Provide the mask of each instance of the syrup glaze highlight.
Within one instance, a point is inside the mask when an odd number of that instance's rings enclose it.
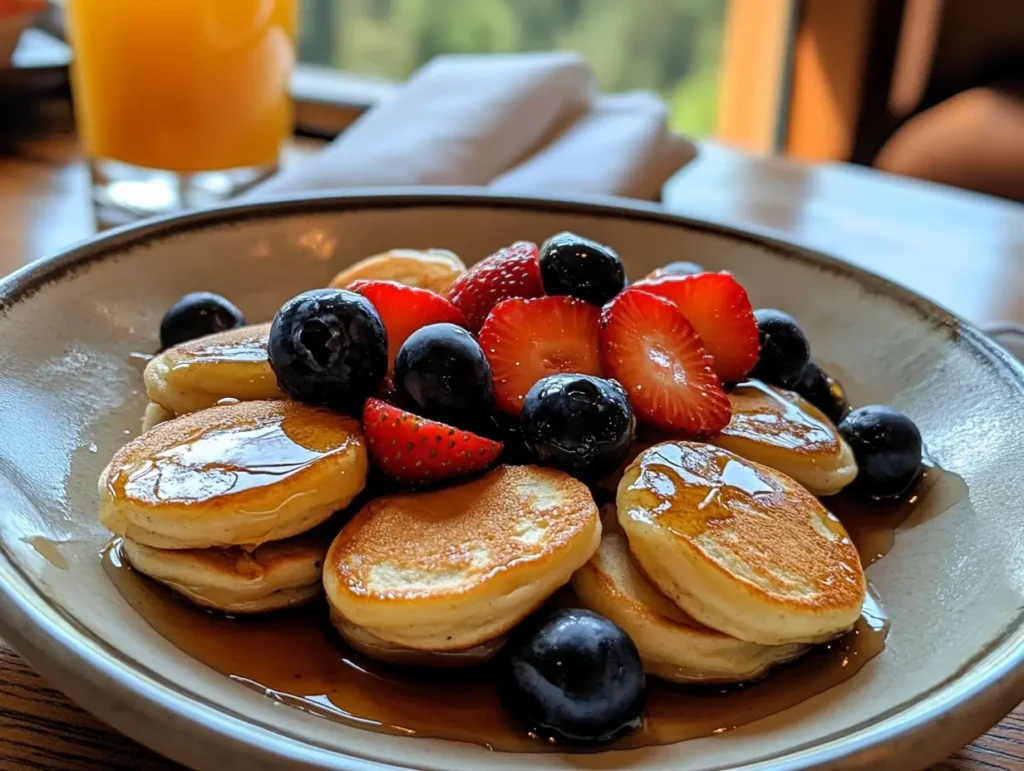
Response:
[[[752,380],[739,383],[729,394],[734,416],[720,435],[720,444],[730,450],[730,440],[745,440],[769,444],[810,455],[818,454],[833,455],[840,453],[840,446],[835,430],[825,416],[815,407],[795,393],[774,388],[759,381]]]
[[[107,487],[112,499],[133,499],[149,505],[173,502],[191,504],[284,482],[325,458],[346,452],[356,427],[353,421],[338,417],[325,427],[325,413],[293,407],[281,401],[281,408],[271,415],[257,416],[241,422],[233,420],[211,421],[197,426],[188,434],[163,447],[147,453],[140,453],[110,477]]]

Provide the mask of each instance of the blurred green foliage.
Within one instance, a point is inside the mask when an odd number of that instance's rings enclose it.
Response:
[[[714,133],[725,0],[302,0],[300,55],[302,61],[396,79],[405,78],[424,62],[441,53],[576,50],[588,58],[604,90],[650,89],[660,94],[670,106],[672,128],[696,137]]]

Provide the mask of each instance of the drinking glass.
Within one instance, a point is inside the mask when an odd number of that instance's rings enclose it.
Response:
[[[281,146],[293,127],[288,84],[295,57],[297,0],[68,0],[68,32],[74,50],[73,85],[77,125],[90,168],[93,199],[101,221],[113,222],[221,201],[255,184],[276,170]]]

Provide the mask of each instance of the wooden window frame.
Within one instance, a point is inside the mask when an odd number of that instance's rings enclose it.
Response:
[[[800,5],[799,0],[729,0],[725,18],[722,58],[721,86],[716,139],[759,154],[774,154],[784,147],[788,122],[789,91],[792,63],[792,46]]]
[[[726,19],[718,139],[758,153],[780,153],[796,159],[810,161],[851,161],[868,164],[893,128],[890,100],[906,0],[730,0]]]

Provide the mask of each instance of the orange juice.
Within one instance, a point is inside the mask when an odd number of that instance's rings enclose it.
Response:
[[[297,0],[69,0],[69,29],[75,57],[73,79],[78,127],[87,153],[93,158],[110,159],[138,166],[180,172],[198,172],[273,165],[277,162],[279,147],[292,128],[288,82],[295,55]]]

